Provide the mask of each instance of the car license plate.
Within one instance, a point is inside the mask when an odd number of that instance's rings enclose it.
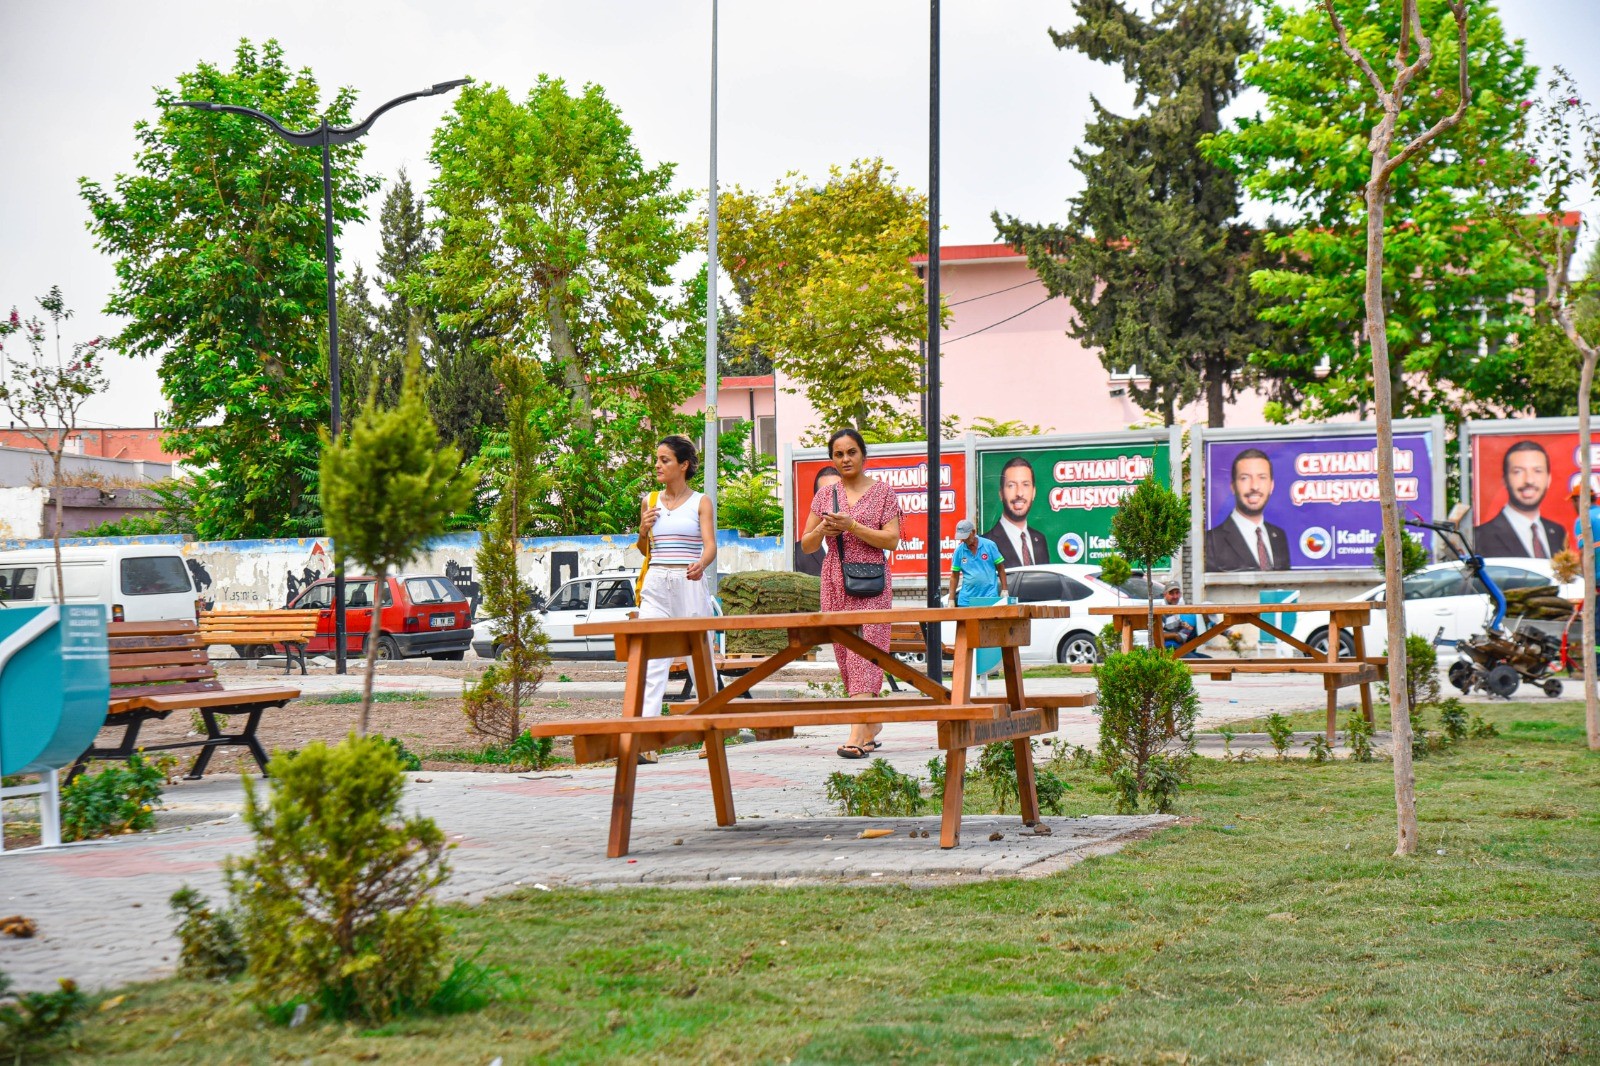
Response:
[[[434,628],[448,628],[454,625],[455,619],[454,615],[436,614],[430,617],[430,626]]]

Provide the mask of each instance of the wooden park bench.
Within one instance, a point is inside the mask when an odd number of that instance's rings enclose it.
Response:
[[[740,617],[740,628],[786,630],[787,644],[717,692],[712,654],[703,634],[726,624],[724,619],[672,618],[582,624],[574,628],[579,635],[612,635],[618,659],[629,664],[620,717],[537,723],[529,731],[535,736],[571,736],[577,763],[617,759],[607,855],[618,858],[628,852],[639,753],[703,741],[717,825],[734,825],[735,816],[724,736],[745,728],[776,739],[799,727],[898,722],[935,723],[939,746],[945,750],[947,766],[940,847],[958,845],[967,748],[1002,741],[1012,742],[1016,751],[1023,821],[1030,826],[1039,820],[1029,738],[1057,730],[1059,707],[1092,705],[1094,693],[1041,697],[1024,695],[1020,649],[1028,644],[1031,618],[1067,616],[1066,606],[1009,605],[984,607],[831,612]],[[914,690],[914,694],[834,699],[745,699],[752,688],[815,647],[837,642],[873,662]],[[938,623],[955,622],[954,666],[949,686],[939,684],[861,637],[860,626],[880,622]],[[645,664],[651,658],[678,656],[688,659],[700,698],[667,716],[643,718]],[[1005,696],[974,696],[971,690],[972,656],[978,647],[1002,648]]]
[[[292,610],[280,609],[253,611],[206,611],[201,614],[199,626],[201,641],[208,647],[224,645],[233,647],[242,659],[263,658],[275,653],[277,648],[282,647],[285,660],[285,674],[290,673],[292,665],[297,661],[304,676],[306,672],[306,647],[315,636],[320,612],[316,610]]]
[[[300,695],[300,690],[287,686],[224,690],[208,657],[206,645],[194,621],[155,622],[111,623],[108,627],[111,689],[106,728],[120,727],[123,732],[116,746],[92,746],[79,757],[68,778],[72,779],[93,759],[126,759],[138,750],[202,749],[186,775],[191,781],[201,777],[217,747],[238,746],[247,748],[265,775],[268,757],[256,736],[261,716],[268,708],[281,707]],[[140,745],[137,736],[146,721],[164,719],[175,711],[199,711],[205,724],[206,736],[197,740]],[[235,732],[224,732],[223,716],[243,716],[243,723]]]

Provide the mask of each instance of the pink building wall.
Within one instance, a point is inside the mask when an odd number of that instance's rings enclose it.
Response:
[[[1047,299],[1044,286],[1019,252],[1002,244],[949,246],[941,252],[941,290],[952,314],[941,335],[941,405],[944,416],[954,415],[963,428],[980,416],[1002,421],[1017,420],[1059,433],[1101,432],[1160,422],[1131,402],[1124,383],[1113,380],[1097,355],[1066,333],[1072,308],[1066,299]],[[801,394],[785,392],[781,375],[777,375],[777,432],[779,443],[800,446],[811,430],[820,429],[815,412]],[[1247,391],[1226,409],[1228,425],[1262,425],[1265,396]],[[1179,412],[1180,423],[1191,424],[1207,420],[1203,397]]]

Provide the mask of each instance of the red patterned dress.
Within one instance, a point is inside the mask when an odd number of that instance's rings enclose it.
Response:
[[[872,480],[870,487],[852,506],[842,486],[817,494],[810,512],[821,517],[838,510],[847,514],[864,528],[882,529],[901,516],[897,494],[880,481]],[[864,599],[848,596],[844,590],[836,537],[827,537],[827,553],[821,576],[821,607],[824,612],[892,608],[891,574],[886,571],[885,588],[876,596]],[[877,695],[883,686],[883,672],[880,666],[835,643],[834,650],[847,695]],[[846,532],[843,538],[845,559],[851,563],[889,562],[889,555]],[[880,648],[888,650],[892,628],[888,623],[862,626],[863,639]]]

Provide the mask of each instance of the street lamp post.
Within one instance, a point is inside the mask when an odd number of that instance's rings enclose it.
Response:
[[[470,77],[435,84],[429,88],[396,97],[376,109],[361,123],[344,127],[330,126],[325,115],[317,128],[307,131],[291,131],[274,118],[256,109],[210,101],[177,100],[168,106],[189,107],[205,111],[240,114],[259,120],[292,145],[304,147],[319,146],[321,151],[325,239],[325,258],[330,386],[330,432],[336,440],[340,434],[340,376],[336,300],[336,255],[333,220],[331,146],[350,143],[365,135],[382,114],[410,100],[441,94],[469,83]],[[336,673],[347,673],[346,620],[343,561],[330,539],[335,571],[334,605]],[[380,590],[374,590],[374,601],[381,601]],[[382,602],[374,602],[373,609],[378,610]]]
[[[927,331],[925,360],[924,419],[927,449],[927,605],[933,609],[940,605],[942,538],[941,488],[940,307],[940,0],[930,0],[928,251],[926,285]],[[939,625],[929,623],[925,628],[928,677],[936,682],[942,681],[942,640]]]

